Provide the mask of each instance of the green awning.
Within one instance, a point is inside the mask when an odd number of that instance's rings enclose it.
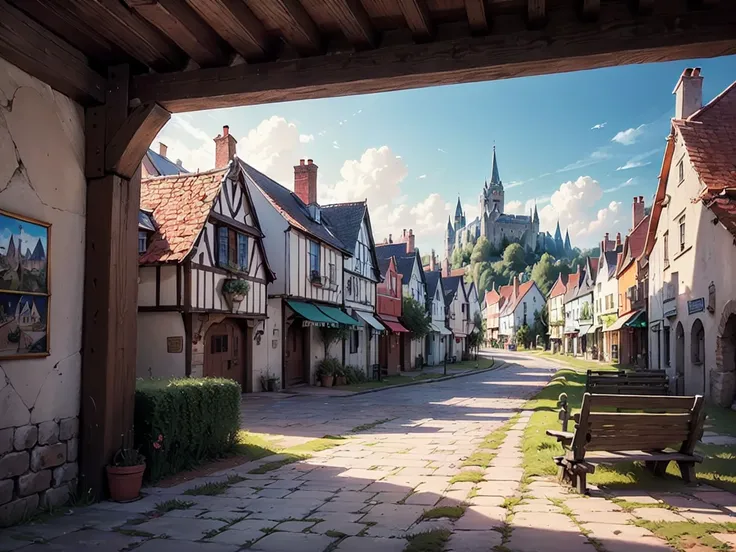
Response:
[[[337,324],[337,321],[320,310],[316,305],[304,302],[291,300],[287,300],[287,305],[297,314],[303,318],[312,325],[328,325],[333,326]]]
[[[646,328],[647,324],[645,312],[644,310],[640,310],[631,318],[625,323],[625,326],[633,328]]]
[[[353,318],[348,315],[340,309],[333,307],[319,305],[317,308],[323,312],[328,317],[341,324],[351,326],[359,326],[359,323]]]

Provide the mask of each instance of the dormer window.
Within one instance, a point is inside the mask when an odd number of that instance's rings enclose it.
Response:
[[[218,229],[217,242],[217,264],[222,268],[242,272],[247,272],[248,268],[248,236],[225,226],[220,226]]]
[[[147,249],[148,239],[148,233],[145,231],[138,231],[138,253],[141,254],[145,253]]]

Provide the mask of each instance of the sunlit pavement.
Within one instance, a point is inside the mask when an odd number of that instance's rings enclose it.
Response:
[[[606,499],[573,496],[554,481],[535,480],[525,490],[524,503],[517,505],[511,518],[507,499],[521,496],[521,437],[531,412],[522,412],[487,469],[460,467],[485,436],[513,416],[548,381],[556,366],[550,361],[500,351],[496,360],[509,362],[493,371],[451,380],[351,397],[313,397],[271,398],[246,396],[243,405],[243,426],[252,432],[267,433],[287,446],[327,435],[349,436],[342,445],[263,474],[248,474],[253,468],[276,459],[268,458],[170,488],[149,488],[147,497],[130,504],[101,503],[41,524],[6,530],[0,537],[0,550],[48,551],[85,550],[198,551],[227,552],[241,550],[319,552],[324,550],[402,552],[409,536],[436,528],[452,531],[446,550],[459,552],[490,551],[500,547],[519,552],[554,551],[596,551],[588,535],[594,538],[598,552],[672,550],[645,530],[629,524],[635,517]],[[234,474],[245,478],[217,496],[185,495],[186,490],[208,482],[221,481]],[[435,507],[462,504],[470,505],[461,519],[422,520],[423,514]],[[174,499],[195,503],[189,508],[152,516],[155,504]],[[728,510],[717,510],[704,497],[692,503],[692,513],[729,516]],[[452,477],[467,469],[481,470],[483,483],[451,483]],[[644,515],[687,515],[657,508]],[[642,493],[631,501],[659,500]],[[35,537],[51,544],[31,543]]]

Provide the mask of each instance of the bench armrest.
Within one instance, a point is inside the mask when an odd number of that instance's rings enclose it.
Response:
[[[572,441],[574,434],[573,432],[567,432],[555,430],[546,430],[546,434],[549,436],[554,437],[559,441]]]

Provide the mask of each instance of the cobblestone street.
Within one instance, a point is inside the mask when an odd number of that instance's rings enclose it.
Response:
[[[148,488],[146,498],[130,504],[100,503],[42,523],[5,530],[0,538],[0,550],[47,551],[119,550],[234,552],[238,550],[320,552],[403,551],[411,535],[443,528],[452,532],[445,550],[460,552],[516,551],[655,552],[673,550],[663,541],[631,523],[636,517],[655,520],[695,519],[732,520],[733,495],[705,487],[695,497],[679,496],[681,511],[644,507],[629,514],[595,490],[591,499],[569,493],[554,480],[533,480],[522,494],[521,437],[531,412],[520,412],[487,469],[460,467],[489,433],[517,414],[526,400],[547,382],[555,367],[550,361],[501,354],[497,358],[515,361],[490,372],[452,380],[344,398],[297,397],[276,399],[246,397],[243,409],[243,426],[252,431],[278,435],[288,443],[298,443],[327,435],[346,435],[345,444],[314,454],[312,458],[260,474],[248,472],[279,457],[270,457],[170,488]],[[183,494],[204,483],[225,481],[228,476],[232,482],[224,493],[212,496]],[[459,519],[424,519],[428,511],[464,504],[468,507]],[[154,514],[155,505],[174,500],[193,503],[189,508]],[[638,492],[626,500],[643,504],[675,499]],[[453,482],[452,478],[464,471],[481,471],[477,481]]]

